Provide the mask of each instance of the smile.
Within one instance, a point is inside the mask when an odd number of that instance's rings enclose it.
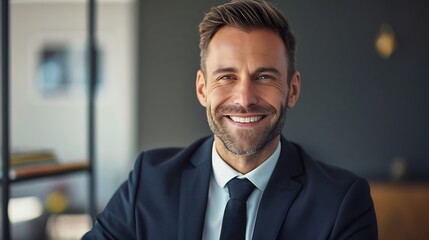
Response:
[[[264,117],[262,116],[243,117],[231,116],[230,116],[228,117],[234,121],[234,122],[241,123],[253,123],[258,121],[262,119]]]

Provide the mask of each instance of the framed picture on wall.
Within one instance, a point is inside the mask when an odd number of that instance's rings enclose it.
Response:
[[[88,60],[87,47],[84,40],[85,33],[52,33],[42,34],[31,41],[29,55],[31,69],[29,78],[31,95],[35,97],[39,101],[45,102],[54,101],[79,102],[83,101],[87,95],[88,83]],[[97,91],[103,91],[103,87],[106,83],[105,72],[105,61],[106,51],[102,44],[99,44],[97,52],[97,74],[96,85]]]

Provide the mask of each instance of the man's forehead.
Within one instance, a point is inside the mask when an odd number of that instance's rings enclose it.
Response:
[[[258,37],[263,37],[264,35],[267,39],[271,38],[275,38],[278,42],[284,43],[283,42],[278,32],[268,28],[253,28],[245,29],[237,27],[231,26],[223,26],[214,34],[210,42],[209,41],[209,45],[211,45],[213,41],[225,35],[229,37],[232,36],[237,36],[254,38],[256,36],[261,35]],[[233,39],[222,39],[225,40],[235,40]]]
[[[280,65],[286,65],[287,61],[286,51],[283,42],[277,33],[268,29],[254,29],[246,31],[236,28],[228,27],[224,27],[218,31],[209,44],[206,61],[206,63],[217,69],[224,68],[229,68],[240,67],[236,65],[244,63],[242,62],[250,61],[258,67],[272,68],[277,67]]]

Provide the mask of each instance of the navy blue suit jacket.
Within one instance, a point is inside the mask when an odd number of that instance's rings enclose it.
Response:
[[[82,239],[127,239],[170,240],[174,239],[187,240],[200,240],[202,236],[210,177],[212,173],[211,156],[213,137],[197,141],[186,149],[163,149],[144,152],[136,160],[134,170],[130,173],[128,181],[122,184],[103,211],[98,215],[96,223],[92,230],[85,235]],[[318,240],[316,239],[357,239],[368,240],[377,239],[377,228],[375,214],[368,183],[364,180],[347,171],[332,167],[313,160],[297,145],[282,138],[282,148],[278,162],[261,199],[253,235],[254,240],[286,239],[290,240],[299,239]]]

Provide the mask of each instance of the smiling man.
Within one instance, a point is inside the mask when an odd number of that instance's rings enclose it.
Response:
[[[298,99],[300,91],[300,74],[295,68],[295,39],[286,20],[277,9],[267,2],[260,0],[241,0],[224,4],[211,9],[200,24],[201,67],[196,76],[196,92],[199,102],[206,108],[208,122],[214,136],[201,139],[184,149],[161,149],[144,152],[138,158],[128,180],[117,191],[103,212],[99,214],[94,228],[85,235],[83,239],[208,239],[260,240],[271,239],[377,239],[377,228],[374,209],[367,182],[351,173],[313,160],[299,145],[288,141],[281,135],[286,118],[287,109],[294,107]]]
[[[197,74],[197,95],[201,104],[206,107],[209,125],[214,134],[216,150],[225,162],[242,174],[247,173],[259,166],[272,154],[279,144],[280,136],[286,117],[286,109],[294,106],[299,96],[300,82],[300,75],[295,70],[288,82],[288,75],[287,52],[279,34],[269,29],[260,28],[250,29],[240,29],[239,27],[227,26],[217,31],[213,37],[208,47],[204,64]]]

